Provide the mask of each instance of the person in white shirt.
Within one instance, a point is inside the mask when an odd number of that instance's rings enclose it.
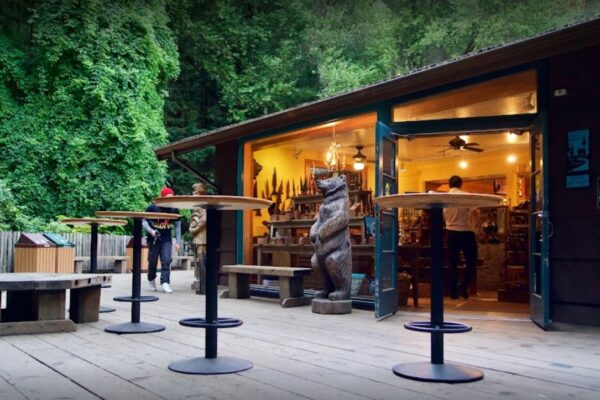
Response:
[[[455,299],[460,296],[468,300],[468,287],[474,277],[476,272],[477,248],[476,236],[473,227],[478,215],[478,209],[460,208],[445,208],[443,212],[447,233],[447,244],[449,255],[449,273],[451,294],[451,298]],[[461,190],[462,184],[462,178],[454,174],[449,180],[449,193],[467,193]],[[457,284],[457,268],[461,251],[462,251],[466,262],[466,269],[462,281]]]

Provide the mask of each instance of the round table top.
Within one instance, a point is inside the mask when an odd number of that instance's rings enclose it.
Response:
[[[61,222],[70,225],[77,226],[90,225],[94,224],[110,226],[120,226],[128,224],[126,221],[113,219],[90,218],[84,217],[86,218],[71,218],[62,220]]]
[[[257,209],[264,208],[268,208],[273,202],[269,200],[251,197],[220,195],[180,195],[178,196],[172,196],[155,198],[153,201],[156,205],[163,207],[182,208],[193,208],[200,207],[208,209],[229,210]]]
[[[374,199],[375,203],[384,208],[418,208],[422,209],[435,208],[450,208],[491,207],[501,205],[504,199],[500,196],[484,194],[468,193],[413,193],[409,194],[399,194],[379,197]]]
[[[130,218],[159,219],[177,219],[181,216],[179,214],[171,213],[147,212],[123,211],[99,211],[95,214],[100,217]]]

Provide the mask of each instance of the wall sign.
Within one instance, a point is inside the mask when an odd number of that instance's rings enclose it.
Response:
[[[590,160],[589,129],[582,129],[584,130],[568,131],[567,152],[567,165],[566,188],[584,188],[590,186],[590,177],[588,172],[590,168]]]

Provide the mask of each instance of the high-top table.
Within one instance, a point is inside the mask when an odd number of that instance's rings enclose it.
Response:
[[[187,359],[171,363],[168,368],[173,371],[182,373],[207,375],[232,373],[246,370],[252,368],[252,362],[241,359],[229,357],[217,357],[217,330],[223,328],[230,328],[240,326],[243,321],[233,318],[219,318],[217,311],[218,272],[219,266],[218,252],[219,242],[219,222],[220,211],[225,210],[259,209],[269,207],[272,203],[271,201],[250,197],[228,196],[222,195],[196,195],[192,196],[179,196],[163,197],[154,199],[155,204],[162,207],[171,207],[179,209],[201,207],[206,209],[207,227],[206,282],[206,317],[184,319],[179,322],[183,326],[206,329],[205,342],[205,357]]]
[[[180,217],[179,214],[169,213],[142,212],[124,211],[97,211],[96,216],[100,217],[129,218],[133,219],[134,224],[133,229],[133,249],[132,272],[132,296],[117,296],[112,300],[123,302],[132,302],[131,315],[131,322],[107,326],[104,330],[107,332],[121,334],[158,332],[164,330],[165,326],[157,324],[140,322],[140,303],[158,301],[158,296],[141,296],[141,264],[142,242],[142,219],[176,219]]]
[[[444,363],[444,333],[461,333],[473,330],[470,326],[464,324],[444,321],[443,312],[443,208],[470,208],[499,206],[503,200],[501,196],[463,193],[415,193],[393,195],[376,198],[375,202],[382,208],[407,208],[430,209],[431,255],[431,302],[430,321],[418,321],[405,324],[406,329],[431,334],[431,362],[416,362],[399,364],[393,367],[394,374],[407,378],[422,381],[456,383],[472,382],[483,378],[483,372],[470,366]]]
[[[98,239],[98,228],[100,225],[111,226],[122,226],[127,224],[126,221],[111,219],[87,218],[71,218],[62,220],[63,223],[74,226],[83,226],[87,225],[91,226],[90,262],[90,273],[95,274],[97,273],[97,261]],[[115,308],[100,305],[99,310],[100,313],[113,312]],[[108,284],[102,284],[102,288],[107,288],[111,286]]]

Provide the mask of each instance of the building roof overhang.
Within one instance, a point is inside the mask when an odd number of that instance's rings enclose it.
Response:
[[[157,157],[162,160],[172,158],[178,155],[259,133],[283,128],[290,125],[316,120],[334,114],[359,107],[363,108],[373,104],[494,72],[534,62],[565,53],[600,44],[600,18],[595,18],[588,21],[561,28],[513,43],[468,54],[462,57],[426,67],[407,74],[324,99],[308,103],[267,115],[217,129],[170,143],[155,150]]]

